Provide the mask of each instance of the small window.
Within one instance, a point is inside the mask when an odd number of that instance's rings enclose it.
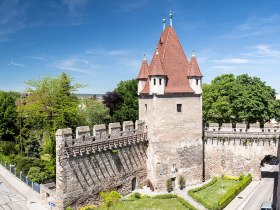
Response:
[[[161,85],[162,79],[159,79],[159,85]]]
[[[182,104],[177,104],[177,112],[182,112]]]
[[[152,80],[154,81],[154,85],[156,85],[156,79]]]
[[[145,110],[147,113],[147,104],[145,104]]]
[[[196,85],[200,84],[199,83],[199,79],[196,79]]]

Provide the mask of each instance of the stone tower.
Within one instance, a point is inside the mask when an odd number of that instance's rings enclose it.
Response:
[[[202,124],[202,76],[194,52],[189,62],[180,43],[172,24],[164,29],[161,35],[152,59],[149,66],[145,57],[142,64],[138,77],[139,113],[139,119],[145,121],[148,133],[149,145],[147,151],[148,160],[147,161],[147,176],[154,188],[159,190],[166,189],[166,180],[171,179],[173,184],[173,188],[178,188],[179,175],[184,177],[187,185],[202,181],[203,161]]]

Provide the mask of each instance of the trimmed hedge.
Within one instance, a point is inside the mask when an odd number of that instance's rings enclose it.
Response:
[[[175,194],[159,194],[161,195],[157,195],[150,198],[155,199],[168,199],[177,198],[180,203],[189,210],[198,210],[195,207],[190,204],[185,200],[181,197],[180,197]]]
[[[202,198],[198,197],[195,193],[204,189],[212,185],[217,181],[217,177],[215,177],[208,183],[198,188],[195,188],[188,191],[188,194],[196,200],[205,206],[206,208],[211,209],[222,209],[226,207],[241,191],[247,187],[252,180],[252,176],[253,175],[249,174],[241,180],[237,185],[229,189],[227,193],[222,197],[221,198],[218,203],[218,206],[214,206],[210,205],[203,200]]]
[[[243,178],[237,185],[229,189],[227,193],[221,198],[218,204],[219,204],[219,209],[222,209],[226,207],[241,191],[247,187],[252,180],[252,176],[253,175],[249,174]]]

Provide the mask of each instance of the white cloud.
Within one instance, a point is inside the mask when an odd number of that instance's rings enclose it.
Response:
[[[280,30],[279,29],[280,19],[280,15],[276,14],[270,16],[261,18],[262,17],[257,17],[249,18],[246,22],[239,25],[229,33],[222,36],[220,37],[228,39],[242,38],[254,36],[258,36],[270,34]]]
[[[25,67],[25,65],[18,63],[17,63],[12,60],[11,60],[9,64],[16,67]]]
[[[62,3],[66,5],[68,8],[69,14],[75,16],[79,16],[83,15],[82,10],[88,5],[90,1],[88,0],[63,0]]]
[[[251,60],[243,58],[223,58],[225,59],[214,60],[213,62],[219,63],[232,64],[244,64],[251,63],[255,63],[256,61]]]
[[[257,49],[257,53],[260,55],[261,55],[272,58],[280,58],[280,52],[279,50],[275,50],[271,49],[271,46],[269,45],[263,44],[261,44],[256,46],[253,48]]]

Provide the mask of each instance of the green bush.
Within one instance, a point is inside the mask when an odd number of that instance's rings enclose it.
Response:
[[[71,207],[66,207],[66,210],[73,210],[73,208]]]
[[[239,179],[240,181],[244,179],[244,174],[242,172],[239,177]]]
[[[16,168],[20,171],[22,171],[23,174],[26,175],[28,174],[28,172],[32,166],[32,159],[27,157],[20,157],[22,158],[18,157],[20,158],[16,164]]]
[[[195,194],[195,193],[204,189],[212,185],[216,182],[217,182],[217,177],[213,177],[211,181],[204,185],[200,187],[189,190],[188,193],[189,195],[202,204],[207,208],[209,209],[213,209],[213,207],[211,206],[202,199]]]
[[[40,167],[31,167],[28,173],[28,177],[33,181],[38,183],[42,183],[47,177],[46,173],[43,171],[42,170]]]
[[[233,180],[238,181],[239,180],[239,176],[235,176],[225,175],[222,177],[222,179],[227,180]]]
[[[245,177],[235,186],[229,189],[227,193],[220,199],[218,205],[219,203],[219,209],[222,209],[226,207],[239,193],[249,185],[252,180],[252,175],[250,174]]]
[[[185,200],[182,198],[178,196],[177,197],[177,198],[183,206],[184,206],[189,210],[197,210],[197,209]]]
[[[178,197],[174,194],[162,194],[158,195],[151,197],[154,199],[167,199],[176,198]]]
[[[129,200],[133,201],[141,198],[141,194],[137,192],[136,192],[132,194],[131,194],[128,199]]]
[[[115,205],[119,202],[121,197],[123,197],[116,191],[113,191],[109,192],[101,192],[100,195],[101,203],[100,203],[102,207],[110,208],[108,207]]]
[[[172,190],[172,180],[171,179],[167,179],[166,182],[166,186],[167,192],[171,192]]]
[[[1,153],[6,156],[8,156],[12,154],[15,154],[16,150],[15,145],[13,142],[5,141],[0,141],[0,153]]]
[[[180,176],[179,179],[179,187],[181,190],[184,189],[186,184],[185,179],[183,176]]]

